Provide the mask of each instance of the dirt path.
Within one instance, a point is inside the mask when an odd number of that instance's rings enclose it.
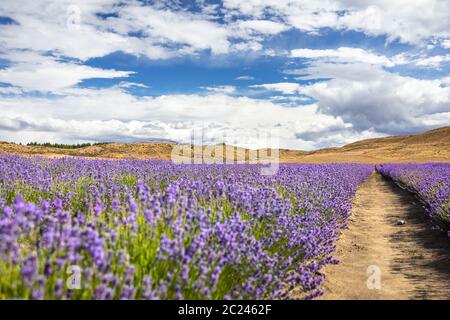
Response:
[[[361,186],[356,195],[349,224],[349,229],[344,230],[337,244],[337,251],[335,255],[342,263],[325,267],[324,272],[326,278],[323,288],[326,292],[322,299],[450,299],[450,241],[445,234],[431,229],[431,225],[421,207],[417,204],[417,200],[409,193],[398,188],[394,184],[375,173]],[[381,272],[381,289],[368,289],[367,278],[376,279],[373,273],[378,267]],[[405,225],[397,225],[398,219],[406,221]],[[371,272],[367,273],[368,266],[376,266]]]

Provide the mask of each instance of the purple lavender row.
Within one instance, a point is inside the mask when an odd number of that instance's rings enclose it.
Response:
[[[320,270],[325,264],[337,262],[332,256],[339,229],[345,227],[356,188],[371,174],[372,166],[357,164],[283,164],[275,176],[261,176],[257,165],[175,165],[169,162],[150,160],[104,160],[27,158],[16,156],[0,156],[0,298],[51,299],[260,299],[313,298],[321,294],[320,285],[323,280]]]
[[[441,229],[448,232],[450,237],[450,163],[425,163],[423,164],[384,164],[376,166],[376,170],[382,174],[392,179],[397,183],[414,193],[421,199],[427,212],[433,223]]]

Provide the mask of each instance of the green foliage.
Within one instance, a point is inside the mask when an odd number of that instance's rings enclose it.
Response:
[[[88,147],[93,146],[100,146],[109,144],[109,142],[88,143],[74,144],[63,144],[51,143],[47,142],[45,143],[31,142],[26,144],[28,145],[26,146],[35,146],[48,147],[62,149],[76,149]]]

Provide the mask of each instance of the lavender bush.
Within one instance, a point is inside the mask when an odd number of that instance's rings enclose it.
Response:
[[[426,163],[424,164],[384,164],[376,166],[376,170],[380,173],[394,180],[396,183],[414,193],[421,199],[431,219],[436,225],[450,234],[450,163]]]
[[[150,160],[103,160],[26,158],[17,156],[0,156],[0,298],[53,299],[279,299],[295,297],[312,298],[321,294],[319,286],[324,277],[319,272],[325,264],[337,262],[331,256],[339,228],[345,227],[352,199],[357,188],[372,172],[371,166],[358,164],[282,165],[275,176],[261,176],[257,165],[174,165],[169,162]],[[73,265],[81,271],[80,288],[69,287]]]

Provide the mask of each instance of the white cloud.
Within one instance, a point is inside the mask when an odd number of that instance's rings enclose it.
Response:
[[[374,130],[381,133],[394,134],[412,130],[417,131],[430,129],[427,119],[431,117],[435,119],[434,126],[444,126],[450,123],[449,113],[450,109],[450,87],[445,86],[445,80],[421,80],[385,71],[381,66],[357,63],[334,64],[318,59],[308,68],[299,72],[308,74],[308,77],[317,78],[333,78],[328,81],[324,81],[304,86],[299,91],[317,99],[318,110],[326,114],[340,117],[347,123],[351,123],[357,131]],[[298,78],[306,78],[302,76]]]
[[[4,130],[11,131],[17,131],[23,128],[23,122],[14,118],[4,117],[5,116],[0,116],[0,131]]]
[[[117,85],[120,88],[130,88],[134,87],[143,88],[149,88],[151,87],[144,84],[134,82],[122,81]]]
[[[3,48],[16,49],[29,49],[42,52],[53,51],[58,54],[85,60],[89,58],[103,56],[115,51],[121,50],[127,52],[137,51],[138,42],[108,30],[100,22],[99,18],[95,16],[95,12],[112,10],[112,3],[105,1],[88,2],[84,1],[48,1],[40,0],[25,4],[20,1],[2,1],[0,5],[0,11],[3,15],[8,16],[15,20],[18,24],[0,25],[0,42]],[[71,27],[70,21],[79,22],[78,27]],[[78,8],[79,12],[72,12],[73,7]],[[79,13],[79,18],[75,17]]]
[[[361,48],[347,47],[342,47],[335,49],[310,49],[306,48],[300,49],[295,49],[291,50],[291,57],[295,58],[316,59],[320,59],[323,61],[338,63],[354,63],[358,62],[366,64],[377,65],[388,67],[392,67],[398,65],[412,64],[417,66],[431,68],[439,69],[442,63],[450,61],[450,54],[442,55],[429,56],[425,54],[405,52],[389,57],[372,52]]]
[[[268,90],[281,92],[285,94],[293,94],[298,92],[301,86],[300,85],[296,83],[285,82],[282,82],[278,83],[264,84],[256,85],[252,85],[249,87],[254,88],[263,88]]]
[[[441,82],[445,85],[450,86],[450,76],[446,77],[445,77],[441,79]]]
[[[24,90],[20,88],[16,87],[9,86],[7,87],[0,87],[0,94],[10,94],[19,95],[25,92],[24,91]]]
[[[252,31],[264,34],[271,35],[279,33],[287,30],[288,28],[287,26],[281,23],[276,22],[268,20],[248,20],[244,21],[240,21],[238,24],[239,28],[244,29],[249,29]]]
[[[444,48],[450,37],[450,2],[443,0],[422,0],[409,2],[405,7],[403,0],[379,1],[329,0],[322,1],[310,0],[289,2],[269,0],[251,0],[245,1],[225,0],[223,6],[205,6],[201,12],[194,13],[186,10],[164,7],[163,3],[145,6],[135,1],[128,2],[101,0],[91,1],[63,0],[56,2],[49,0],[39,0],[25,5],[20,1],[1,1],[0,8],[3,16],[12,17],[18,24],[0,25],[0,43],[4,49],[29,49],[37,51],[51,51],[55,53],[84,60],[95,57],[101,57],[116,51],[121,51],[136,55],[145,55],[152,59],[165,59],[183,55],[195,54],[203,50],[210,50],[214,54],[224,54],[237,51],[271,49],[263,47],[263,43],[266,38],[292,28],[297,28],[305,32],[320,33],[320,29],[328,27],[337,30],[352,30],[361,31],[374,36],[387,35],[389,40],[399,39],[404,42],[421,44],[435,38],[442,39]],[[225,24],[219,23],[219,12],[225,13]],[[96,13],[114,14],[104,19]]]
[[[237,89],[233,86],[229,85],[224,85],[220,86],[213,86],[201,87],[201,88],[215,93],[219,93],[230,94],[235,92],[236,90]]]
[[[24,5],[19,1],[1,1],[0,8],[2,15],[13,19],[18,23],[12,24],[0,25],[0,44],[5,50],[24,49],[45,52],[51,51],[56,54],[79,59],[84,61],[90,58],[100,57],[119,51],[139,56],[144,55],[152,59],[166,59],[186,55],[192,55],[204,50],[209,50],[214,54],[224,54],[235,51],[246,50],[260,50],[261,34],[272,34],[280,32],[286,28],[282,23],[268,21],[243,21],[240,28],[236,24],[224,25],[216,22],[218,7],[209,6],[213,10],[210,14],[200,13],[191,13],[185,10],[172,10],[156,4],[151,6],[132,1],[124,3],[118,0],[109,1],[105,0],[90,1],[76,0],[63,0],[56,2],[49,0],[38,0]],[[97,13],[113,14],[105,19],[97,15]],[[254,32],[258,33],[253,37]]]
[[[393,66],[394,64],[390,59],[384,56],[373,53],[365,50],[361,48],[342,47],[335,49],[316,50],[312,49],[295,49],[291,51],[291,57],[297,57],[313,59],[318,58],[325,58],[331,61],[348,62],[361,62],[371,64],[378,64],[388,66]]]
[[[450,49],[450,39],[445,39],[447,40],[443,40],[441,44],[443,48]]]
[[[62,89],[68,88],[77,84],[85,79],[94,78],[109,78],[128,77],[132,72],[101,69],[70,62],[61,62],[50,56],[43,56],[30,52],[13,51],[8,54],[0,54],[0,58],[5,58],[12,62],[12,65],[4,69],[0,69],[0,82],[7,83],[20,88],[26,91],[39,91],[57,93]]]
[[[263,46],[267,38],[294,27],[310,33],[321,33],[320,28],[328,27],[337,30],[356,30],[372,35],[387,35],[390,40],[399,39],[404,42],[421,44],[435,38],[442,39],[441,45],[445,47],[450,37],[450,2],[443,0],[423,0],[410,2],[406,8],[402,0],[378,1],[331,0],[321,1],[310,0],[289,2],[269,0],[251,0],[247,1],[225,0],[222,8],[215,5],[206,6],[199,12],[195,13],[184,10],[165,7],[163,3],[145,6],[135,1],[126,2],[102,0],[91,1],[63,0],[56,2],[49,0],[37,0],[24,6],[21,1],[4,1],[0,3],[0,13],[15,20],[18,24],[0,25],[0,45],[7,50],[24,49],[57,54],[84,60],[120,51],[140,56],[144,55],[152,59],[166,59],[186,55],[194,55],[203,50],[209,50],[214,54],[227,54],[239,51],[261,51],[276,55],[285,53]],[[338,57],[363,59],[362,53],[355,48],[339,48]],[[373,63],[386,63],[382,57],[366,52]],[[225,23],[218,23],[220,12],[225,14]],[[112,15],[104,19],[96,13],[108,13]],[[293,51],[293,55],[310,54],[309,52]]]
[[[450,54],[446,54],[448,55],[441,55],[426,57],[417,60],[416,63],[417,66],[422,66],[426,67],[435,68],[437,69],[440,68],[441,64],[450,61]]]
[[[0,121],[0,132],[2,139],[26,142],[31,140],[68,142],[101,140],[106,141],[115,140],[119,141],[142,140],[153,138],[162,138],[180,141],[189,139],[192,128],[204,128],[208,141],[218,143],[224,133],[228,136],[227,141],[242,145],[253,139],[260,129],[277,131],[280,146],[286,148],[314,149],[317,142],[299,139],[296,134],[318,128],[339,127],[351,131],[341,118],[317,113],[317,106],[310,105],[297,108],[287,107],[265,100],[252,99],[244,97],[232,97],[224,94],[200,95],[171,95],[155,97],[135,97],[116,87],[107,89],[71,89],[70,95],[58,98],[14,97],[0,97],[0,106],[2,113]]]
[[[403,0],[383,1],[378,1],[374,3],[370,1],[360,1],[351,0],[347,1],[342,1],[342,5],[353,7],[355,9],[344,15],[339,20],[339,24],[342,28],[360,31],[362,31],[370,35],[387,35],[389,40],[393,40],[398,39],[403,42],[418,44],[431,37],[448,37],[450,30],[450,21],[446,18],[450,13],[450,3],[445,0],[428,0],[410,1],[406,6]]]
[[[146,37],[153,41],[166,43],[170,42],[187,45],[198,50],[211,49],[212,52],[218,54],[228,52],[230,45],[228,38],[227,29],[213,22],[204,19],[198,18],[195,15],[183,12],[174,12],[167,10],[158,10],[148,6],[125,6],[120,12],[121,17],[111,19],[111,28],[118,24],[123,25],[122,32],[143,32]]]
[[[239,76],[234,79],[237,80],[250,81],[256,79],[252,76]]]
[[[283,21],[288,25],[309,33],[319,33],[321,28],[331,28],[337,30],[349,30],[360,31],[373,36],[386,35],[389,41],[397,39],[405,43],[421,44],[432,38],[450,38],[450,32],[450,2],[446,0],[425,0],[409,1],[406,6],[404,0],[325,0],[321,1],[311,0],[296,1],[256,0],[241,1],[237,0],[225,0],[224,4],[229,18],[244,15],[254,18],[261,18],[268,15]]]
[[[128,139],[167,138],[177,140],[188,138],[191,127],[208,127],[210,140],[219,139],[221,130],[231,131],[234,138],[243,137],[245,130],[278,129],[282,147],[309,149],[336,143],[341,144],[355,139],[445,125],[450,122],[450,90],[448,77],[436,80],[420,80],[388,72],[383,68],[402,64],[437,69],[450,60],[448,54],[429,56],[429,52],[417,54],[403,53],[390,57],[360,48],[315,49],[301,48],[288,52],[282,48],[273,48],[265,41],[293,27],[312,34],[319,34],[322,28],[360,31],[372,36],[386,35],[389,42],[395,40],[421,46],[450,48],[450,2],[445,0],[418,0],[405,4],[400,0],[358,1],[354,0],[294,1],[262,0],[225,0],[223,6],[211,5],[196,13],[180,9],[174,3],[170,9],[161,2],[147,7],[136,1],[102,0],[89,1],[65,0],[57,1],[39,0],[34,2],[0,1],[0,13],[15,20],[18,24],[0,25],[1,57],[10,64],[0,70],[0,82],[10,83],[10,87],[0,87],[0,131],[2,138],[25,142],[34,139],[57,141]],[[241,52],[254,51],[270,56],[289,56],[309,59],[307,68],[300,71],[287,71],[302,79],[327,78],[331,80],[304,86],[293,82],[270,83],[250,86],[286,94],[281,99],[263,100],[231,96],[237,89],[229,85],[203,87],[210,95],[165,95],[157,97],[136,97],[126,91],[131,87],[147,88],[142,84],[124,81],[108,89],[83,89],[76,86],[85,79],[127,77],[132,73],[125,70],[109,70],[83,65],[86,60],[107,55],[117,51],[159,60],[208,52],[219,56]],[[57,98],[41,98],[21,95],[29,91],[39,91],[59,94]],[[296,102],[301,104],[304,93],[318,100],[317,104],[295,107]],[[254,80],[252,76],[242,75],[235,80]],[[293,102],[289,107],[282,105],[283,98]],[[219,11],[224,14],[224,23],[219,22]],[[104,19],[96,13],[111,13]]]

